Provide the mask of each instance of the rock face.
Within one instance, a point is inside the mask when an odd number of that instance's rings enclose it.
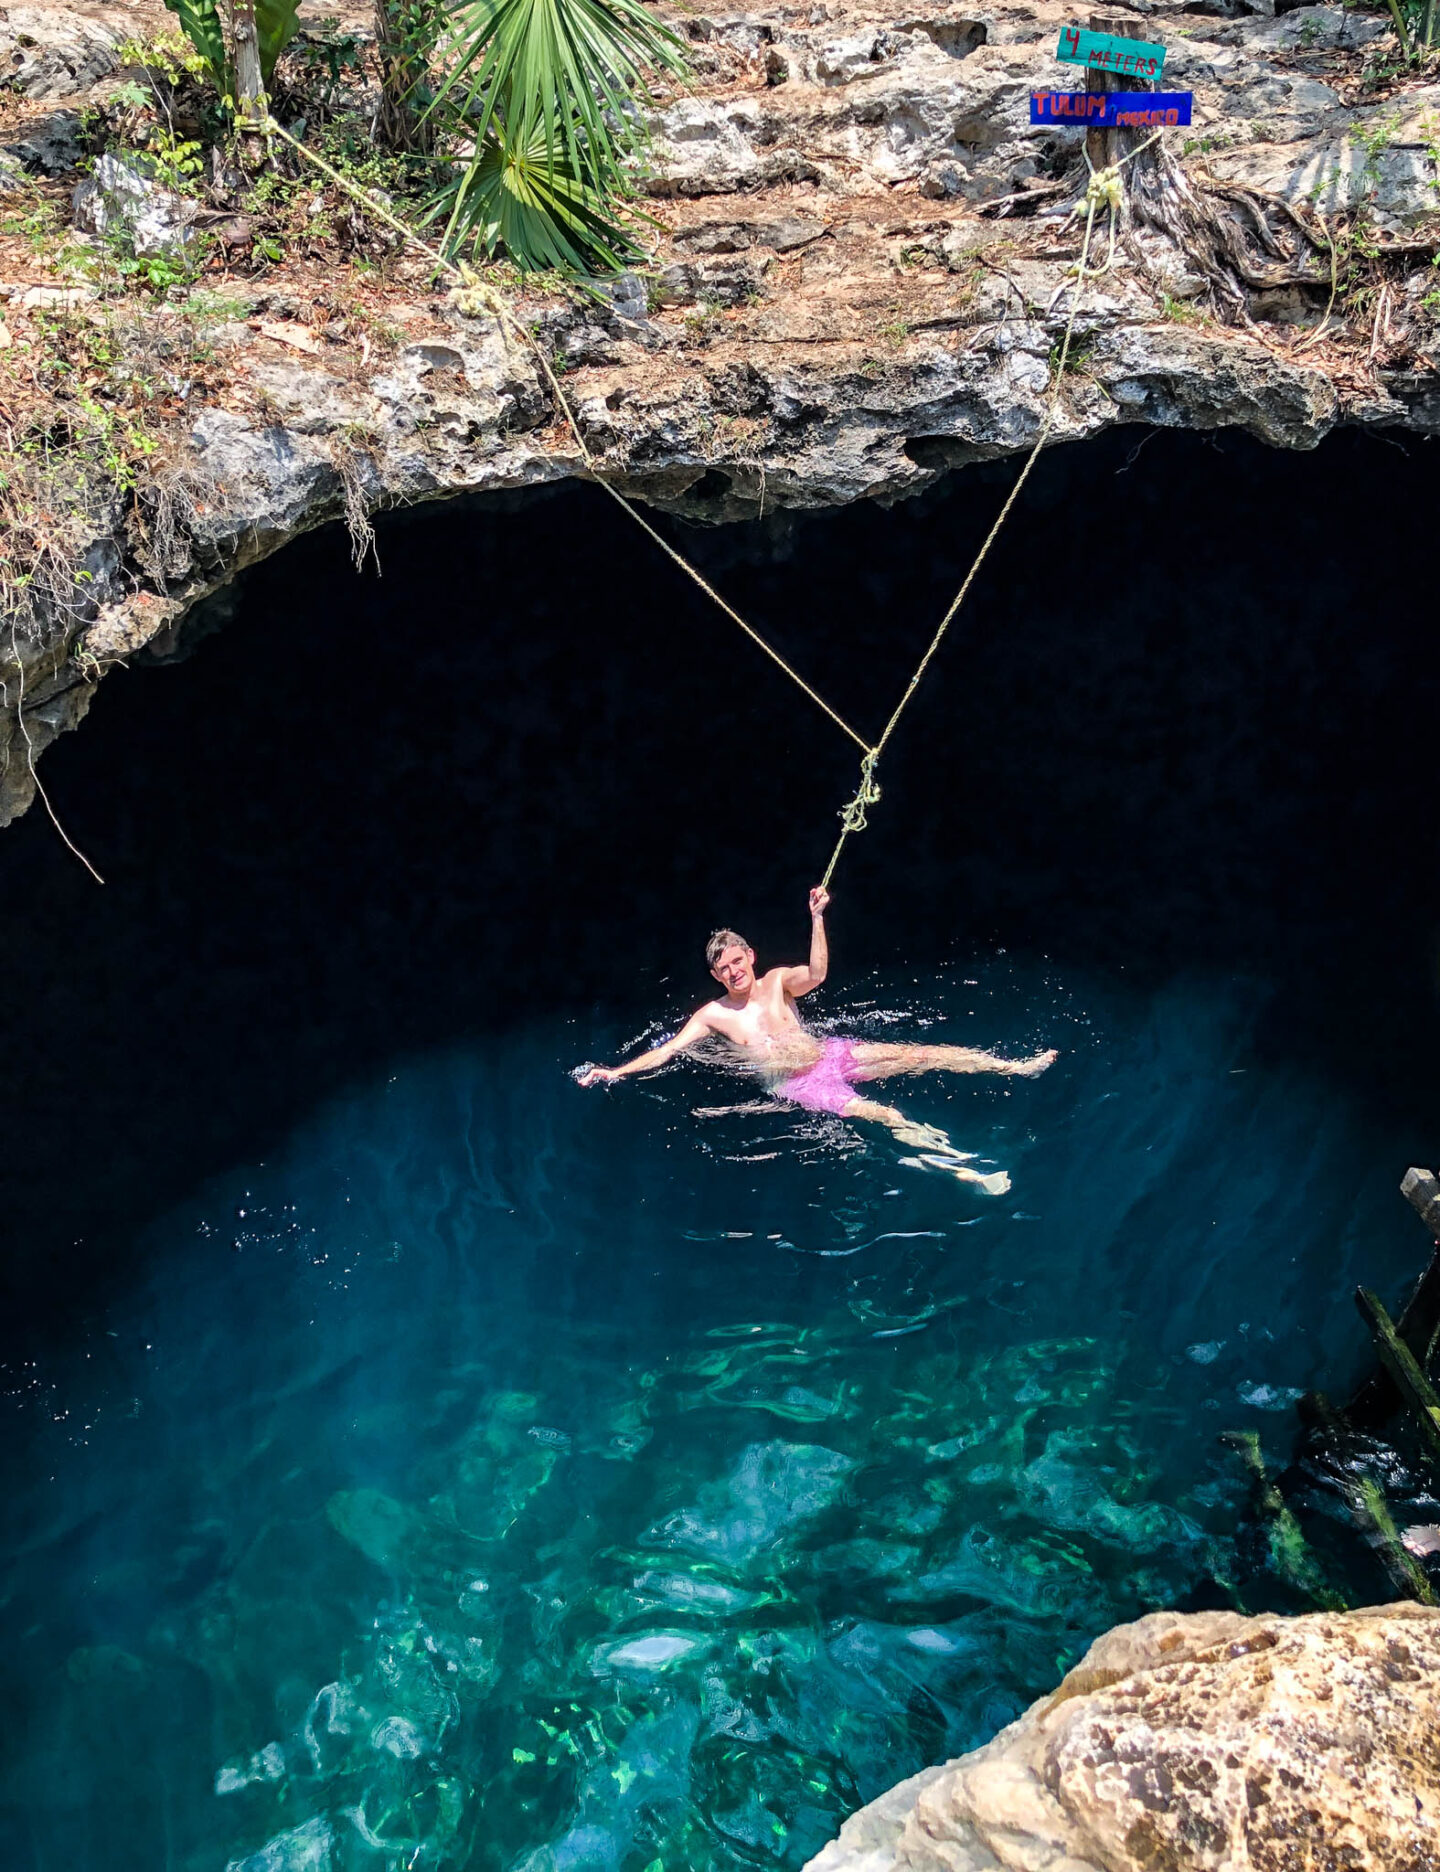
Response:
[[[594,297],[516,293],[511,310],[553,357],[594,461],[631,498],[693,519],[726,523],[771,510],[903,498],[964,464],[1024,450],[1038,433],[1051,393],[1051,363],[1073,301],[1084,171],[1081,129],[1029,127],[1027,93],[1083,81],[1052,56],[1069,4],[1027,0],[972,11],[900,0],[816,0],[816,4],[670,17],[689,43],[694,81],[656,96],[647,189],[659,225],[649,266]],[[99,330],[118,400],[149,383],[144,451],[112,490],[94,461],[78,463],[65,512],[71,584],[50,545],[11,650],[0,650],[0,826],[31,802],[34,754],[83,715],[94,683],[123,656],[164,654],[186,609],[296,533],[343,516],[361,547],[374,508],[476,491],[519,490],[583,472],[586,466],[535,357],[464,300],[431,290],[428,263],[392,251],[360,282],[333,250],[309,264],[297,248],[265,275],[213,266],[205,284],[158,298],[92,283],[97,269],[44,272],[25,243],[0,231],[0,320],[14,360],[68,344],[73,381],[92,382]],[[1311,448],[1340,423],[1440,432],[1440,300],[1430,259],[1440,242],[1440,89],[1419,73],[1386,77],[1384,15],[1271,0],[1134,0],[1136,30],[1169,46],[1165,84],[1195,91],[1195,123],[1166,142],[1191,185],[1263,221],[1244,318],[1217,318],[1195,255],[1150,226],[1133,225],[1084,293],[1075,328],[1082,365],[1067,376],[1051,433],[1061,443],[1120,424],[1243,429],[1279,447]],[[157,191],[133,161],[105,158],[77,191],[81,109],[112,84],[118,34],[98,0],[74,9],[0,6],[0,190],[6,199],[63,171],[82,243],[103,231],[145,259],[194,238],[215,255],[248,245],[233,216]],[[1285,207],[1331,215],[1336,239],[1380,269],[1363,293],[1326,311],[1331,255],[1311,234],[1300,278],[1267,285],[1275,238],[1297,239]],[[363,214],[317,187],[312,211],[323,220]],[[174,24],[151,0],[136,0],[131,29]],[[60,404],[36,419],[45,435],[68,427]]]
[[[109,25],[68,9],[52,6],[19,5],[0,8],[0,81],[30,98],[45,100],[69,97],[86,90],[116,70],[117,50],[125,35],[123,28]]]
[[[1440,1863],[1440,1612],[1404,1604],[1341,1614],[1321,1613],[1290,1619],[1219,1613],[1153,1615],[1101,1637],[1059,1687],[981,1750],[912,1778],[853,1816],[805,1872],[1138,1872],[1421,1872]]]
[[[90,175],[76,188],[73,205],[74,225],[82,231],[99,237],[122,229],[136,258],[143,259],[177,254],[185,244],[187,228],[196,216],[195,205],[157,185],[144,158],[133,157],[127,161],[108,153],[98,158]]]

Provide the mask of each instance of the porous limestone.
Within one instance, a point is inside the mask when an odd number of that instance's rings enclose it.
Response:
[[[1101,1637],[1055,1691],[979,1750],[910,1779],[855,1814],[805,1872],[1242,1872],[1415,1872],[1440,1862],[1440,1610],[1401,1605],[1288,1618],[1219,1613],[1156,1613]]]

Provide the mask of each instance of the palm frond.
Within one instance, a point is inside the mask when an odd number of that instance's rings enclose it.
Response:
[[[447,218],[451,243],[477,247],[490,256],[501,250],[523,271],[550,270],[573,275],[620,272],[638,256],[638,247],[605,192],[556,156],[544,126],[534,121],[513,133],[497,113],[467,170],[430,206],[429,219]]]
[[[502,105],[512,120],[542,130],[550,159],[609,188],[619,176],[621,160],[639,141],[633,118],[636,99],[643,98],[648,70],[684,70],[683,43],[637,0],[458,0],[453,13],[456,60],[436,99],[461,108],[481,144]]]

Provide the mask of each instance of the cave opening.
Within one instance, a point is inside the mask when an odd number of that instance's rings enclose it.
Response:
[[[1424,443],[1346,432],[1297,457],[1238,436],[1125,431],[1044,457],[882,772],[883,797],[836,879],[826,1021],[1063,1048],[1036,1089],[912,1094],[1015,1176],[1012,1198],[987,1208],[828,1120],[813,1126],[690,1076],[584,1094],[565,1075],[667,1026],[708,992],[700,951],[721,922],[788,958],[855,777],[853,750],[592,488],[394,512],[379,525],[380,576],[355,574],[338,527],[300,540],[242,577],[220,629],[199,619],[169,665],[115,673],[41,770],[59,815],[108,880],[96,888],[35,809],[0,842],[10,983],[5,1157],[6,1593],[20,1632],[0,1682],[25,1739],[0,1771],[0,1843],[7,1865],[359,1865],[390,1849],[428,1867],[800,1865],[859,1799],[994,1732],[1104,1625],[1157,1604],[1230,1602],[1247,1486],[1215,1435],[1241,1421],[1282,1443],[1300,1386],[1342,1379],[1356,1344],[1347,1287],[1399,1283],[1419,1259],[1394,1183],[1430,1146],[1440,900],[1428,727],[1436,697]],[[986,530],[1015,466],[971,466],[912,502],[681,530],[687,553],[852,721],[879,727]],[[1282,1581],[1250,1580],[1249,1602],[1289,1605]],[[1377,1593],[1362,1554],[1324,1559]]]
[[[596,492],[576,490],[392,513],[380,524],[381,577],[352,572],[340,528],[303,538],[242,577],[231,620],[167,667],[117,674],[43,767],[57,809],[108,878],[97,890],[34,809],[0,847],[13,985],[4,1203],[20,1245],[7,1279],[66,1260],[107,1265],[126,1229],[380,1060],[455,1034],[505,1030],[533,1003],[639,1012],[718,920],[752,931],[766,954],[799,940],[805,886],[828,856],[836,809],[853,788],[851,748]],[[1437,901],[1426,724],[1438,677],[1426,641],[1429,544],[1414,524],[1432,458],[1424,443],[1342,432],[1311,455],[1278,454],[1244,437],[1124,431],[1046,457],[889,759],[873,830],[848,850],[832,919],[840,968],[933,957],[977,939],[1137,975],[1184,966],[1272,973],[1315,1019],[1274,1022],[1276,1041],[1360,1082],[1399,1119],[1420,1104],[1413,1074],[1433,1035]],[[689,552],[852,721],[880,721],[976,547],[1013,468],[970,468],[917,501],[683,532]]]

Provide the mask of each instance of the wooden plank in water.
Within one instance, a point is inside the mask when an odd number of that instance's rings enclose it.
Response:
[[[1396,1335],[1410,1350],[1423,1371],[1429,1369],[1440,1343],[1440,1243],[1411,1293],[1395,1325]],[[1364,1381],[1348,1404],[1346,1414],[1360,1427],[1375,1429],[1402,1403],[1400,1392],[1383,1366]],[[1433,1235],[1440,1238],[1440,1182],[1429,1170],[1411,1167],[1401,1182],[1401,1191]]]
[[[1265,1526],[1271,1570],[1321,1609],[1343,1610],[1345,1601],[1329,1584],[1293,1512],[1289,1508],[1277,1483],[1269,1475],[1261,1449],[1258,1432],[1223,1432],[1219,1440],[1239,1453],[1252,1478],[1256,1513]]]
[[[1423,1567],[1404,1545],[1380,1485],[1371,1477],[1359,1475],[1349,1465],[1346,1445],[1354,1439],[1351,1427],[1322,1392],[1311,1392],[1300,1401],[1301,1414],[1321,1442],[1319,1469],[1335,1486],[1358,1523],[1369,1525],[1369,1539],[1395,1586],[1403,1594],[1425,1605],[1437,1604],[1437,1595]]]
[[[1410,1348],[1401,1338],[1379,1298],[1371,1290],[1361,1287],[1356,1290],[1356,1303],[1371,1332],[1379,1358],[1415,1421],[1430,1455],[1440,1461],[1440,1402]]]

